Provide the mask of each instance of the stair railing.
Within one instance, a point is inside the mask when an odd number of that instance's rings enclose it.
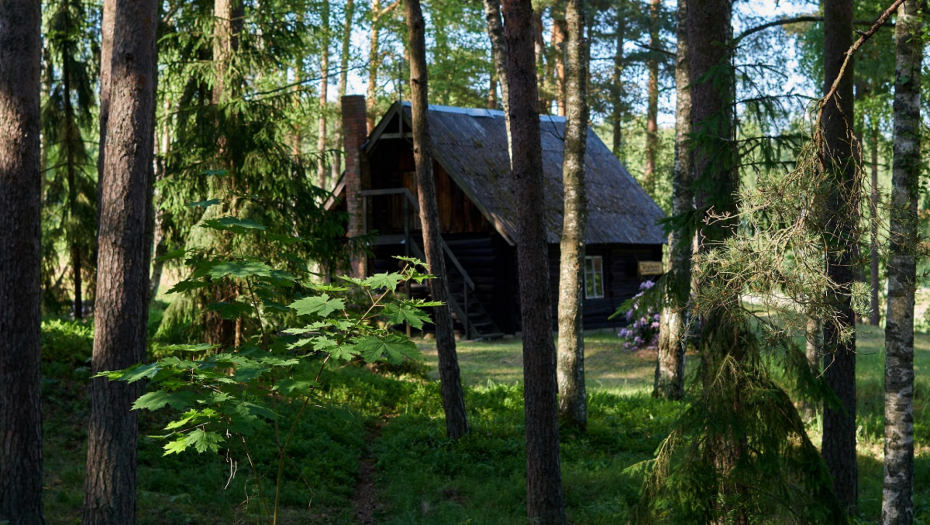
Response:
[[[370,190],[365,190],[358,193],[362,196],[363,231],[368,234],[367,213],[367,203],[369,198],[378,196],[395,195],[404,195],[404,228],[405,252],[409,256],[409,250],[414,250],[414,255],[425,261],[427,257],[410,236],[409,212],[408,206],[412,206],[414,211],[418,214],[420,213],[419,204],[408,188],[397,188]],[[463,278],[463,296],[464,308],[456,301],[449,290],[449,302],[450,306],[462,320],[466,333],[466,339],[472,339],[472,335],[476,332],[469,317],[468,300],[469,289],[475,291],[475,284],[449,246],[440,235],[439,240],[443,251]]]

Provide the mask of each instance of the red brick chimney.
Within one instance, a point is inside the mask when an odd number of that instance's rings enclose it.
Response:
[[[341,101],[345,162],[345,190],[347,209],[349,215],[348,232],[348,237],[355,237],[365,234],[362,214],[364,210],[359,192],[362,191],[364,159],[362,157],[361,146],[367,137],[367,128],[366,105],[365,97],[361,95],[351,95],[342,97]],[[351,260],[353,274],[357,277],[365,277],[367,272],[367,264],[366,257],[360,256]]]

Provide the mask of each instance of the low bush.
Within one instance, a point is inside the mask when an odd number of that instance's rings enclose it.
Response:
[[[81,366],[89,363],[93,348],[93,322],[88,320],[69,320],[51,319],[42,321],[41,330],[42,361],[47,363],[51,362]]]

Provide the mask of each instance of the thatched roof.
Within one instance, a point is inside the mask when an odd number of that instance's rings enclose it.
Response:
[[[513,191],[504,116],[502,111],[429,105],[429,121],[434,157],[504,237],[513,242],[517,237],[515,196]],[[638,184],[589,126],[586,153],[586,184],[588,220],[586,234],[587,244],[663,244],[667,238],[656,222],[665,216],[660,208]],[[546,201],[544,219],[548,243],[558,243],[561,235],[563,202],[562,170],[565,118],[545,115],[541,117],[541,130]],[[408,102],[394,104],[372,133],[364,147],[370,152],[379,138],[406,132],[410,129],[411,109]],[[403,132],[397,129],[396,115],[400,112],[403,117]]]

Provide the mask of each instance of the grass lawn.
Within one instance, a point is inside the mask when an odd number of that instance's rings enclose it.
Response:
[[[456,443],[446,440],[435,373],[436,357],[432,341],[418,341],[430,370],[425,375],[414,370],[375,373],[363,368],[350,367],[332,371],[322,394],[321,405],[306,416],[290,452],[293,462],[287,467],[283,523],[364,524],[523,524],[525,515],[521,341],[461,342],[458,347],[472,434]],[[640,479],[625,469],[651,457],[683,406],[650,398],[655,354],[628,354],[612,332],[597,332],[586,337],[590,427],[587,433],[561,432],[563,478],[568,518],[574,525],[623,523],[639,494]],[[160,440],[144,436],[140,441],[139,522],[147,525],[257,523],[256,485],[242,450],[235,443],[221,455],[188,453],[162,458]],[[44,362],[44,393],[47,520],[52,524],[79,524],[84,472],[87,370],[78,363]],[[883,332],[860,326],[859,341],[860,500],[863,523],[878,523],[881,496]],[[920,372],[930,367],[930,336],[917,336],[915,422],[918,451],[915,506],[917,524],[930,519],[930,427],[926,419],[928,376]],[[270,484],[273,452],[270,433],[249,437],[263,482]],[[168,414],[141,414],[141,436],[160,434]],[[75,344],[52,336],[45,339],[58,345]],[[815,443],[819,441],[819,429],[815,423],[810,430]]]

